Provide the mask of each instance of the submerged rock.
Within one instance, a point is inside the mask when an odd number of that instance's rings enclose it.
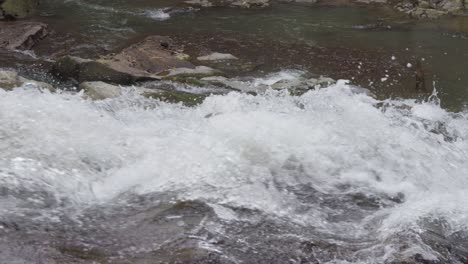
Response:
[[[121,95],[122,91],[121,87],[105,83],[106,82],[97,81],[99,82],[87,82],[81,83],[79,87],[80,89],[85,91],[86,96],[93,100],[103,100],[105,99],[117,97]]]
[[[235,76],[242,75],[246,73],[250,73],[258,69],[262,65],[260,64],[249,61],[243,60],[245,59],[240,59],[231,54],[225,53],[218,53],[217,52],[204,56],[202,56],[197,58],[198,61],[202,61],[205,65],[218,70],[229,76]]]
[[[48,90],[52,92],[56,89],[51,85],[43,82],[32,80],[19,76],[17,72],[16,71],[4,70],[0,70],[0,89],[9,90],[13,90],[14,88],[22,86],[23,87],[27,87],[43,89]]]
[[[44,82],[32,80],[19,76],[18,79],[18,84],[24,87],[38,88],[48,90],[51,92],[55,92],[56,90],[52,85]]]
[[[18,76],[17,72],[13,71],[0,71],[0,88],[7,90],[8,90],[12,89],[16,87],[18,82]]]
[[[35,22],[26,22],[23,21],[19,22],[0,22],[0,49],[17,50],[25,50],[30,49],[39,41],[48,35],[47,26],[46,24]]]
[[[205,96],[181,91],[165,89],[150,89],[142,87],[127,87],[127,89],[135,89],[137,93],[138,93],[145,97],[159,100],[164,102],[173,103],[181,103],[186,106],[194,106],[203,102]],[[93,100],[103,100],[117,97],[121,95],[125,87],[118,86],[99,81],[94,82],[84,82],[80,84],[79,88],[84,91],[84,96]]]
[[[218,73],[219,72],[214,69],[206,66],[198,66],[194,68],[179,68],[171,69],[167,75],[165,76],[178,76],[182,75],[195,76],[211,76]]]
[[[187,57],[182,53],[180,49],[177,49],[170,38],[158,36],[152,36],[123,50],[119,54],[105,56],[95,60],[85,59],[69,56],[62,57],[56,63],[53,70],[55,74],[65,78],[73,78],[79,82],[92,81],[101,81],[122,84],[131,84],[137,81],[148,80],[156,80],[160,79],[159,74],[170,69],[179,68],[193,69],[195,66],[189,62],[182,59]]]
[[[215,52],[208,55],[198,57],[197,60],[202,61],[211,61],[228,60],[238,60],[238,58],[231,54],[227,53],[221,53]]]
[[[164,102],[171,103],[181,103],[186,106],[195,106],[203,102],[205,96],[203,95],[173,90],[151,89],[141,88],[137,90],[140,91],[142,95],[148,98],[157,99]]]

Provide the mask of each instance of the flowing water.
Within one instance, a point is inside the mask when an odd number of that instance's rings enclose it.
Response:
[[[341,80],[325,88],[311,90],[300,96],[292,96],[283,90],[268,89],[256,96],[237,92],[209,96],[200,106],[188,107],[146,99],[128,87],[119,98],[96,101],[84,100],[80,93],[49,93],[23,87],[8,92],[0,90],[0,263],[338,263],[468,263],[468,114],[462,107],[468,99],[462,78],[468,52],[465,38],[436,32],[429,23],[414,24],[395,31],[354,29],[360,25],[370,25],[375,21],[367,9],[337,8],[316,10],[315,18],[301,17],[304,7],[247,11],[186,9],[167,2],[136,1],[129,6],[127,1],[93,1],[65,1],[43,20],[84,21],[67,25],[72,44],[59,42],[56,51],[73,44],[79,54],[103,48],[111,50],[132,38],[150,32],[168,32],[177,28],[179,32],[215,30],[241,32],[252,37],[316,40],[311,45],[360,45],[368,50],[377,45],[399,59],[416,43],[425,43],[430,35],[435,40],[416,51],[430,62],[426,65],[439,75],[440,95],[436,90],[422,99],[388,99],[375,88],[364,89]],[[297,71],[285,70],[275,73],[251,73],[262,76],[238,82],[242,89],[252,91],[283,79],[291,81],[301,77]],[[101,22],[79,18],[85,13]],[[124,24],[112,30],[107,29],[123,19]],[[76,8],[76,13],[64,13],[65,8]],[[154,29],[148,29],[148,21],[154,21]],[[410,36],[418,36],[413,42],[405,42]],[[184,84],[174,84],[179,89],[188,89]],[[194,91],[205,87],[188,87]],[[106,31],[112,38],[101,36]],[[314,19],[320,23],[306,24]]]
[[[436,87],[444,107],[457,111],[463,108],[468,101],[468,80],[465,75],[468,64],[468,16],[430,21],[413,21],[388,9],[347,7],[320,7],[312,8],[290,5],[278,5],[265,9],[242,10],[229,8],[205,9],[201,10],[180,6],[178,1],[147,1],[107,0],[93,1],[85,0],[69,1],[47,0],[37,18],[51,25],[56,33],[36,48],[39,54],[73,54],[86,57],[114,51],[126,46],[134,40],[151,34],[175,36],[185,41],[188,46],[207,45],[210,50],[225,52],[256,61],[266,66],[266,71],[276,71],[286,68],[304,68],[309,71],[339,79],[352,79],[358,84],[374,90],[385,97],[414,97],[414,71],[417,61],[421,61],[429,94]]]

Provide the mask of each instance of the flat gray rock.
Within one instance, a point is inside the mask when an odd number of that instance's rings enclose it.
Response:
[[[32,48],[37,42],[46,37],[48,33],[46,24],[35,22],[16,21],[14,22],[0,22],[0,49],[17,50],[27,50]]]

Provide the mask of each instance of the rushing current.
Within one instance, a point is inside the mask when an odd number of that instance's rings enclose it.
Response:
[[[184,256],[189,255],[191,263],[468,263],[468,113],[450,113],[440,107],[436,94],[425,100],[395,99],[377,100],[367,90],[339,81],[330,87],[312,90],[300,96],[291,96],[285,91],[268,90],[257,96],[235,92],[210,96],[199,106],[191,108],[143,98],[129,88],[121,97],[99,101],[84,100],[80,93],[51,93],[23,87],[7,92],[0,89],[0,202],[0,263],[184,263]]]

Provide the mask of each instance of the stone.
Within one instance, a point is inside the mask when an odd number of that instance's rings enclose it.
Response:
[[[245,88],[249,88],[243,82],[229,79],[223,76],[212,76],[208,77],[205,77],[199,80],[207,84],[213,85],[219,87],[226,88],[230,90],[236,91],[240,91],[249,92],[253,90],[245,90]]]
[[[137,76],[124,72],[117,71],[106,65],[96,61],[72,56],[66,56],[57,60],[54,65],[52,71],[54,74],[64,79],[73,79],[80,83],[84,82],[101,81],[122,84],[130,84],[138,80],[140,76]]]
[[[2,0],[0,4],[0,18],[11,20],[11,19],[24,18],[30,15],[35,12],[37,5],[38,7],[39,1],[37,0]]]
[[[17,50],[26,50],[30,49],[39,41],[44,38],[48,35],[47,25],[42,23],[34,22],[16,21],[18,22],[0,22],[0,49]]]
[[[54,92],[55,88],[51,85],[47,83],[42,82],[28,79],[18,75],[19,74],[15,71],[7,70],[0,70],[0,88],[8,91],[20,86],[26,88],[32,88],[44,90],[49,90],[50,92]]]
[[[144,40],[129,47],[114,55],[104,56],[98,59],[92,60],[69,56],[63,57],[56,61],[53,71],[56,75],[69,79],[74,79],[79,82],[94,81],[101,81],[126,85],[131,84],[137,81],[159,80],[162,73],[174,68],[194,69],[196,67],[189,62],[180,58],[187,58],[188,55],[184,54],[175,46],[170,38],[158,36],[150,36]]]
[[[405,12],[414,18],[422,19],[426,18],[429,19],[433,19],[450,14],[463,14],[465,9],[465,5],[464,0],[415,0],[413,1],[401,1],[395,6],[399,10]]]
[[[172,69],[164,74],[160,79],[165,80],[172,81],[197,86],[203,86],[204,82],[200,81],[201,78],[216,75],[220,73],[219,71],[209,67],[205,66],[198,66],[193,69],[187,68],[178,68]]]
[[[280,2],[291,2],[303,4],[315,4],[319,1],[317,0],[280,0]]]
[[[171,69],[167,75],[166,74],[167,77],[181,75],[200,76],[211,76],[216,74],[219,73],[219,72],[212,68],[205,66],[198,66],[194,68],[177,68]]]
[[[315,85],[319,85],[321,87],[326,87],[336,83],[336,80],[333,79],[328,77],[321,76],[317,79],[315,79]],[[313,79],[309,80],[310,81]]]
[[[187,4],[201,7],[210,7],[214,5],[210,2],[211,1],[206,0],[189,0],[184,2]]]
[[[23,86],[21,87],[34,88],[39,88],[45,90],[47,90],[51,92],[55,92],[56,91],[55,87],[50,84],[43,82],[27,79],[23,77],[19,76],[18,77],[19,85]]]
[[[448,14],[448,12],[443,10],[434,9],[430,9],[420,8],[419,7],[412,10],[408,13],[411,17],[421,19],[421,18],[424,19],[424,18],[433,19],[441,17]]]
[[[455,13],[459,13],[463,11],[465,8],[465,4],[466,6],[465,0],[444,0],[439,3],[440,8],[449,12]]]
[[[130,89],[134,89],[138,93],[145,97],[158,100],[169,103],[181,103],[186,106],[194,106],[203,102],[205,96],[203,95],[194,94],[175,90],[157,89],[151,89],[135,86]],[[94,100],[102,100],[119,97],[125,87],[110,84],[104,82],[99,81],[95,82],[84,82],[79,85],[80,90],[83,90],[85,97]]]
[[[231,54],[225,53],[221,53],[215,52],[208,55],[198,57],[197,60],[202,61],[211,61],[228,60],[238,60],[238,58]]]
[[[186,106],[195,106],[203,102],[206,96],[202,95],[189,93],[180,91],[172,90],[154,89],[140,88],[136,89],[144,96],[148,98],[156,99],[164,102],[171,103],[181,103]]]
[[[5,90],[10,90],[16,87],[18,83],[18,79],[17,81],[18,76],[17,72],[13,71],[5,71],[0,70],[0,88],[4,89]]]
[[[84,82],[80,84],[79,88],[85,92],[86,97],[87,97],[93,100],[102,100],[110,98],[114,98],[120,96],[122,92],[122,88],[119,86],[112,85],[104,82],[98,81],[96,82]]]
[[[152,77],[164,71],[174,68],[194,68],[194,65],[187,61],[182,59],[186,57],[186,55],[182,54],[170,38],[161,36],[150,36],[142,41],[122,50],[121,52],[113,56],[101,58],[102,59],[96,60],[114,70],[127,73],[133,76],[148,77]]]
[[[247,8],[258,7],[265,7],[270,5],[270,0],[188,0],[184,3],[191,5],[202,7],[211,7],[215,6],[220,7],[226,6],[235,7]]]

